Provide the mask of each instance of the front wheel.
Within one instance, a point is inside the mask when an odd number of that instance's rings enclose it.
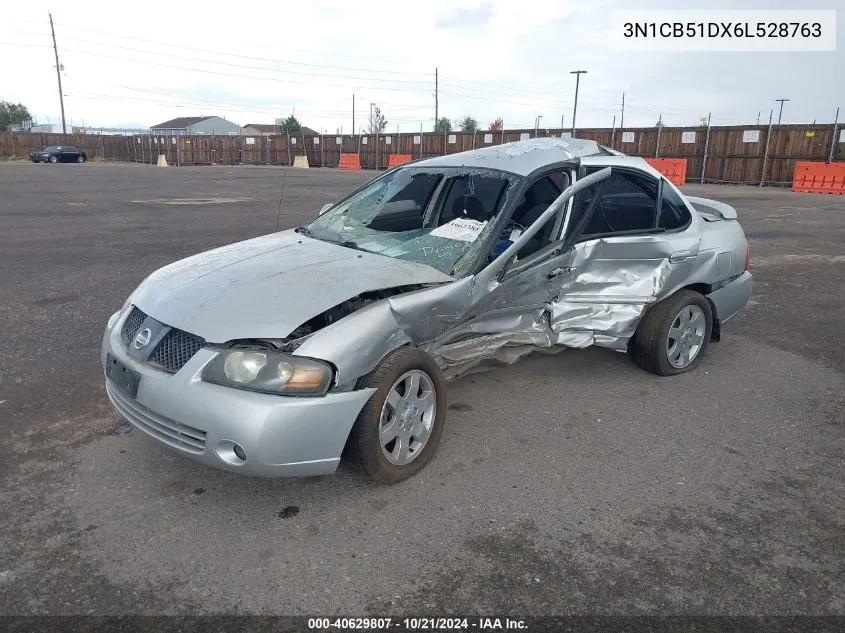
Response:
[[[79,155],[77,158],[77,162],[80,163],[84,163],[86,159],[85,158],[83,155]]]
[[[347,441],[344,456],[353,469],[381,483],[398,483],[416,474],[433,458],[442,435],[446,420],[445,384],[440,369],[432,357],[414,348],[401,348],[388,355],[373,372],[361,379],[360,387],[373,387],[378,389],[361,411]]]
[[[713,324],[713,313],[709,301],[700,293],[690,290],[682,290],[651,307],[641,320],[631,347],[631,355],[638,365],[649,372],[664,376],[680,374],[695,368],[703,358],[711,337]]]
[[[58,158],[54,155],[49,157],[49,162],[54,164],[58,162]]]

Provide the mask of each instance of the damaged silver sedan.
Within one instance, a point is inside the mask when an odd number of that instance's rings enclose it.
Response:
[[[747,243],[734,209],[721,203],[686,196],[641,159],[626,157],[585,140],[537,139],[414,162],[384,173],[336,203],[327,206],[307,225],[209,251],[164,267],[148,277],[109,320],[102,347],[107,393],[116,410],[136,427],[168,447],[211,466],[260,477],[331,474],[344,456],[353,467],[378,481],[397,482],[417,473],[434,455],[446,424],[446,380],[486,363],[510,363],[536,349],[552,351],[597,345],[628,353],[643,369],[664,376],[694,369],[726,323],[744,307],[751,293]]]

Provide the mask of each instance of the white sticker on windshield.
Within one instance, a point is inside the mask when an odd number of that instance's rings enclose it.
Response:
[[[458,218],[431,231],[430,235],[432,236],[467,242],[472,242],[476,240],[487,223],[470,219]]]

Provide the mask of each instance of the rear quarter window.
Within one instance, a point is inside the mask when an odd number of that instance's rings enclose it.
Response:
[[[688,225],[691,220],[690,212],[682,199],[676,191],[670,186],[664,183],[662,194],[661,209],[657,227],[666,229],[668,231],[680,229]]]

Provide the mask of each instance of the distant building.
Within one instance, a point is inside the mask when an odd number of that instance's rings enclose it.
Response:
[[[237,125],[218,116],[201,116],[199,117],[180,117],[152,126],[149,131],[154,135],[171,136],[196,135],[245,135],[244,129]]]
[[[31,119],[26,121],[18,123],[11,123],[6,126],[6,131],[13,132],[29,132],[34,123]]]
[[[282,134],[280,125],[272,124],[248,124],[244,126],[245,134],[249,136],[268,136]],[[302,126],[300,134],[307,136],[319,136],[319,132],[305,126]]]
[[[54,124],[47,123],[49,124],[31,125],[28,129],[18,130],[19,131],[25,131],[33,133],[40,133],[63,134],[62,124]],[[69,125],[68,133],[72,132]]]
[[[279,134],[280,126],[272,124],[246,124],[244,127],[245,134],[249,136],[269,136]]]

